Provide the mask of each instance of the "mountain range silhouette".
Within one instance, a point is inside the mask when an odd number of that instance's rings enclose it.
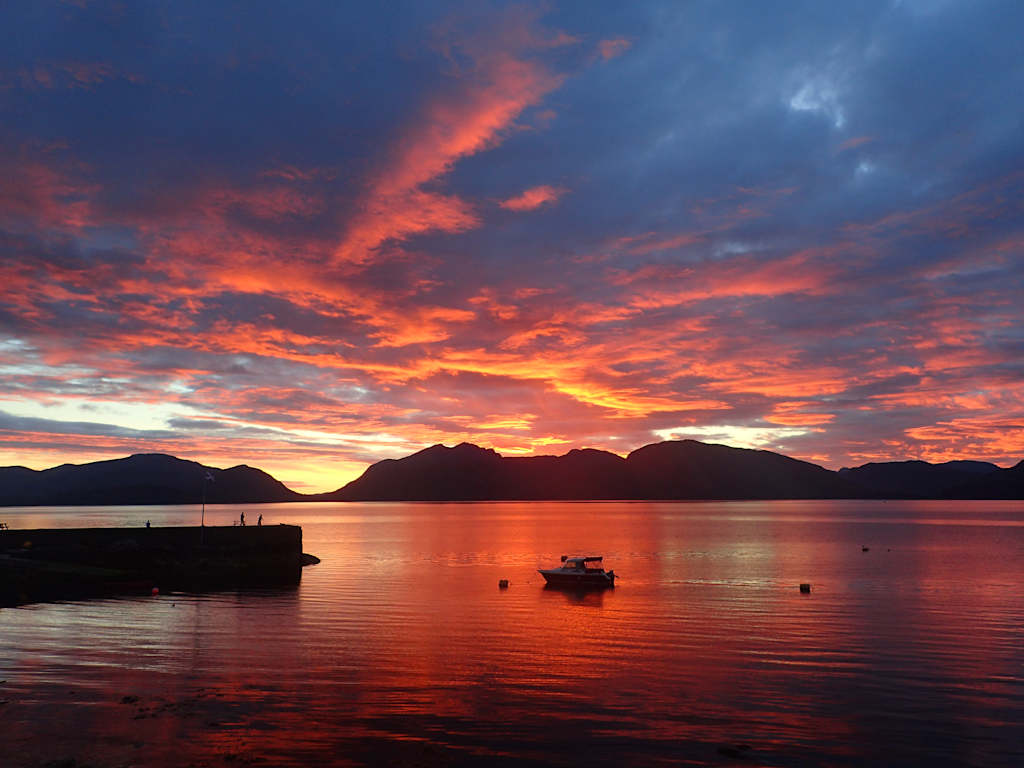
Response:
[[[493,450],[466,443],[450,448],[439,444],[400,459],[386,459],[370,465],[360,477],[331,493],[299,494],[261,470],[243,465],[222,470],[163,454],[138,454],[125,458],[78,465],[67,464],[41,471],[20,467],[0,467],[0,506],[66,505],[197,504],[205,495],[206,503],[251,503],[293,501],[475,501],[498,500],[698,500],[886,498],[899,499],[1024,499],[1024,460],[1008,470],[987,462],[955,461],[938,464],[916,461],[876,463],[834,471],[776,453],[684,440],[655,443],[635,450],[626,457],[595,449],[573,450],[562,456],[503,457]]]

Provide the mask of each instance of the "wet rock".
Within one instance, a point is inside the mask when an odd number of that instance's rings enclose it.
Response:
[[[132,538],[122,539],[113,542],[107,547],[107,551],[113,554],[137,553],[140,549],[140,545],[136,539]]]
[[[250,765],[261,761],[261,759],[248,754],[227,752],[223,757],[224,761],[230,764],[239,765]]]
[[[752,749],[748,744],[740,744],[738,745],[723,745],[718,747],[717,752],[724,756],[742,760],[750,758]]]

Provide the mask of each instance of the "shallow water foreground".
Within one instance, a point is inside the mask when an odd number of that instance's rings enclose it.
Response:
[[[305,549],[324,561],[304,570],[298,588],[46,604],[0,610],[0,714],[5,729],[0,766],[36,766],[68,758],[92,766],[381,764],[814,765],[1020,765],[1024,763],[1024,605],[1020,597],[1024,557],[1024,510],[1019,502],[828,502],[710,503],[298,504],[207,508],[207,523],[228,524],[240,514],[302,525]],[[11,527],[194,524],[192,507],[3,510]],[[620,577],[616,589],[583,595],[546,590],[536,568],[557,564],[560,554],[602,554]]]

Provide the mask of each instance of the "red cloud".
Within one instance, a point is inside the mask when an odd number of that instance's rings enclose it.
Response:
[[[518,195],[501,202],[500,207],[515,211],[526,211],[536,209],[546,204],[555,202],[565,193],[564,189],[548,185],[540,185],[526,190]]]
[[[683,233],[666,237],[652,231],[643,235],[623,237],[614,241],[614,245],[633,255],[644,255],[665,250],[673,250],[700,242],[704,239],[704,235],[697,233]]]
[[[598,50],[602,59],[609,60],[625,53],[631,47],[632,42],[624,38],[615,38],[613,39],[607,39],[603,40],[598,43]]]
[[[63,61],[37,64],[30,69],[20,69],[17,76],[23,88],[40,88],[49,90],[59,88],[93,90],[98,84],[115,79],[122,79],[134,83],[143,82],[143,78],[133,73],[119,71],[109,63],[97,61]]]
[[[870,142],[874,141],[874,137],[870,136],[857,136],[849,139],[843,142],[839,147],[838,151],[841,152],[852,149]]]
[[[448,89],[433,95],[389,149],[386,160],[370,177],[360,213],[348,223],[346,235],[335,251],[335,260],[344,263],[365,264],[386,241],[402,241],[414,235],[431,231],[459,232],[479,225],[471,205],[456,197],[422,189],[422,185],[446,175],[457,161],[495,145],[524,109],[535,104],[561,84],[562,78],[524,55],[531,48],[565,44],[531,34],[523,23],[497,33],[489,31],[472,38],[444,39],[438,44],[445,52],[457,48],[461,54]]]

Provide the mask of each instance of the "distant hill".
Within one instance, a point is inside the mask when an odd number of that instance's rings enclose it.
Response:
[[[493,477],[502,465],[502,457],[492,450],[464,443],[452,448],[436,445],[400,459],[386,459],[369,466],[360,477],[327,497],[337,500],[426,500],[481,499],[493,498],[494,483]]]
[[[413,500],[417,501],[507,499],[755,499],[863,497],[870,494],[825,468],[766,451],[748,450],[687,440],[650,445],[633,452],[625,459],[599,450],[576,450],[560,457],[503,458],[496,452],[465,443],[452,448],[437,445],[402,459],[381,461],[371,466],[362,476],[327,497],[339,500]]]
[[[360,477],[334,492],[311,495],[296,493],[263,471],[244,465],[222,470],[162,454],[139,454],[126,458],[80,465],[64,465],[40,471],[19,467],[0,467],[0,506],[63,505],[194,504],[201,500],[207,471],[215,480],[206,483],[207,503],[248,503],[294,501],[445,501],[518,500],[636,500],[890,498],[1024,499],[1024,461],[1007,470],[985,462],[956,461],[933,465],[920,461],[877,463],[834,471],[776,453],[683,440],[652,444],[633,451],[626,458],[596,449],[573,450],[562,456],[503,457],[493,450],[465,443],[450,448],[438,444],[401,459],[387,459],[371,465]]]
[[[948,494],[949,498],[972,499],[1024,499],[1024,460],[1011,468],[997,470],[980,478],[975,479],[953,489]]]
[[[952,461],[939,464],[932,464],[922,461],[905,461],[901,462],[871,463],[855,468],[844,468],[839,470],[839,476],[871,492],[893,498],[937,498],[948,495],[961,486],[977,483],[984,485],[992,474],[1001,471],[999,467],[991,463],[974,461]]]
[[[794,499],[817,498],[858,498],[870,495],[856,485],[847,482],[836,473],[813,464],[768,451],[744,449],[687,440],[648,445],[630,453],[627,459],[633,485],[633,498],[666,499]]]
[[[211,503],[238,503],[294,501],[304,498],[261,470],[243,465],[224,470],[209,467],[163,454],[138,454],[126,458],[76,465],[67,464],[41,471],[18,467],[0,467],[0,506],[61,505],[189,504],[202,500],[204,479],[208,471],[214,480],[206,482],[206,502]]]
[[[436,445],[399,460],[385,460],[372,465],[360,477],[327,497],[338,500],[402,500],[435,501],[574,499],[630,498],[626,460],[614,454],[596,450],[574,450],[561,457],[504,458],[494,451],[463,442],[452,448]]]

